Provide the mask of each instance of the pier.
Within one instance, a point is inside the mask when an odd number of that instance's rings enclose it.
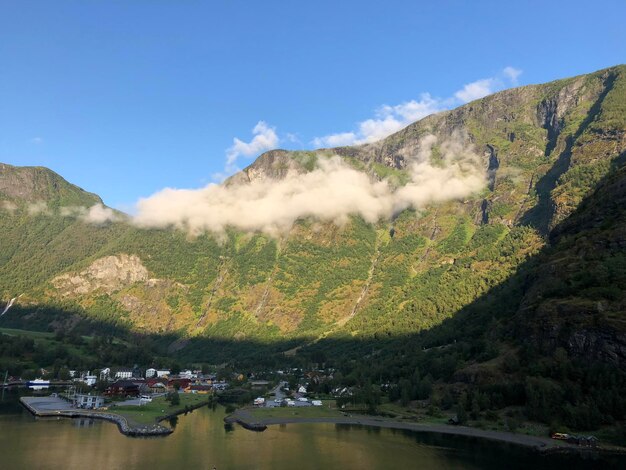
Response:
[[[109,411],[105,411],[80,409],[73,407],[71,403],[61,398],[53,396],[45,397],[21,397],[20,402],[34,415],[38,417],[48,417],[89,418],[106,420],[115,423],[118,427],[121,433],[130,436],[142,437],[153,436],[161,436],[171,434],[173,429],[157,424],[137,424],[131,423],[123,416]]]

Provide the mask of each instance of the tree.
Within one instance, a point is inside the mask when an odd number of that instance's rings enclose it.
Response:
[[[70,377],[69,369],[67,367],[63,367],[59,369],[58,378],[61,380],[67,381],[68,380],[72,377]]]
[[[468,418],[467,413],[465,409],[462,405],[458,405],[456,409],[458,424],[462,425],[466,423]]]
[[[177,406],[180,404],[180,400],[179,393],[176,391],[172,391],[174,392],[170,392],[168,396],[168,401],[170,402],[171,406]]]
[[[374,414],[377,408],[381,402],[381,394],[379,388],[374,386],[371,383],[367,383],[361,391],[360,396],[360,401],[366,405],[369,413]]]
[[[401,405],[406,407],[409,403],[411,398],[411,385],[409,381],[403,378],[400,382],[400,395]]]

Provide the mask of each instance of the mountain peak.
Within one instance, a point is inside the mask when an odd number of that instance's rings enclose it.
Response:
[[[51,206],[91,206],[102,202],[100,197],[66,181],[63,177],[48,168],[37,166],[29,166],[23,167],[15,166],[0,162],[0,200],[7,201],[15,205],[43,202]]]

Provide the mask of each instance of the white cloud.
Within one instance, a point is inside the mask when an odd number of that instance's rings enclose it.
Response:
[[[106,207],[101,204],[95,204],[88,209],[86,213],[83,217],[83,220],[95,224],[102,224],[106,222],[113,221],[117,221],[119,218],[117,214],[110,208]]]
[[[35,137],[31,139],[31,143],[38,145],[44,142],[43,138],[39,137]]]
[[[493,93],[498,87],[498,80],[493,78],[489,78],[487,79],[482,79],[465,85],[461,90],[457,91],[454,95],[460,102],[465,103],[478,99]]]
[[[441,102],[433,97],[428,93],[423,93],[420,97],[419,101],[412,100],[395,106],[383,106],[378,112],[387,115],[396,115],[400,117],[405,121],[409,121],[413,122],[438,111],[441,109]]]
[[[353,145],[374,142],[402,129],[412,122],[444,109],[441,101],[433,98],[429,93],[421,94],[420,101],[413,100],[392,106],[384,105],[377,110],[375,118],[365,120],[359,123],[357,132],[348,132],[333,134],[313,139],[312,144],[317,147],[332,147]]]
[[[522,70],[509,66],[508,66],[503,69],[503,73],[506,78],[510,81],[513,86],[517,86],[518,84],[518,78],[520,74],[521,76]]]
[[[59,213],[62,217],[75,217],[92,224],[101,225],[107,222],[111,222],[120,221],[121,219],[120,215],[110,208],[106,207],[99,203],[98,203],[88,208],[83,206],[65,206],[60,208]]]
[[[382,118],[373,119],[369,119],[360,123],[359,126],[359,135],[362,137],[354,143],[367,143],[379,140],[399,130],[404,126],[403,121],[398,120],[395,116],[390,115]]]
[[[358,139],[357,135],[353,132],[346,132],[344,133],[334,134],[319,138],[315,138],[312,143],[317,147],[334,147],[347,146],[352,145],[356,143]]]
[[[264,151],[275,148],[280,143],[274,127],[270,127],[265,121],[259,121],[253,129],[252,132],[254,136],[250,142],[245,142],[237,138],[233,138],[233,145],[227,151],[226,169],[234,169],[236,161],[240,156],[250,156],[258,154]]]
[[[138,202],[134,223],[142,227],[177,227],[195,234],[206,231],[222,234],[228,226],[245,231],[259,231],[273,235],[290,229],[297,219],[311,217],[317,220],[344,223],[350,214],[356,214],[373,223],[408,207],[420,208],[428,203],[465,197],[482,188],[485,183],[485,169],[464,136],[456,136],[449,142],[443,142],[439,147],[444,164],[435,166],[430,163],[431,150],[437,138],[429,136],[421,140],[417,154],[407,157],[411,160],[407,169],[411,179],[409,183],[397,190],[387,181],[372,180],[368,175],[349,166],[339,157],[321,158],[317,168],[310,172],[291,175],[281,180],[256,180],[251,183],[227,186],[212,184],[200,189],[177,189],[167,188]]]
[[[431,114],[478,99],[502,89],[507,85],[518,85],[517,80],[522,71],[508,66],[496,77],[481,79],[465,85],[451,97],[443,99],[433,97],[427,93],[423,93],[418,100],[412,100],[396,105],[383,105],[376,112],[376,116],[358,123],[357,130],[332,134],[314,138],[311,143],[316,147],[331,147],[353,145],[375,142],[388,136],[400,130],[410,124]]]
[[[302,142],[297,134],[292,133],[289,133],[285,134],[284,140],[290,143],[294,143],[297,144],[302,145]]]
[[[28,214],[33,216],[40,215],[51,215],[51,212],[47,205],[44,201],[38,201],[33,203],[29,203],[27,207]]]

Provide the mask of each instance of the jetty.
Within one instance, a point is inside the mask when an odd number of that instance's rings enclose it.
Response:
[[[122,415],[105,410],[96,410],[78,409],[72,406],[72,404],[61,398],[53,396],[45,397],[21,397],[20,401],[34,416],[47,418],[45,417],[89,418],[105,420],[117,424],[120,432],[125,435],[136,437],[161,436],[171,434],[174,430],[156,423],[152,424],[139,424],[131,423]]]
[[[232,414],[227,416],[223,419],[224,423],[229,424],[227,425],[238,424],[248,430],[256,432],[261,432],[266,430],[268,426],[263,423],[259,422],[255,422],[248,419],[243,419],[239,417]]]

